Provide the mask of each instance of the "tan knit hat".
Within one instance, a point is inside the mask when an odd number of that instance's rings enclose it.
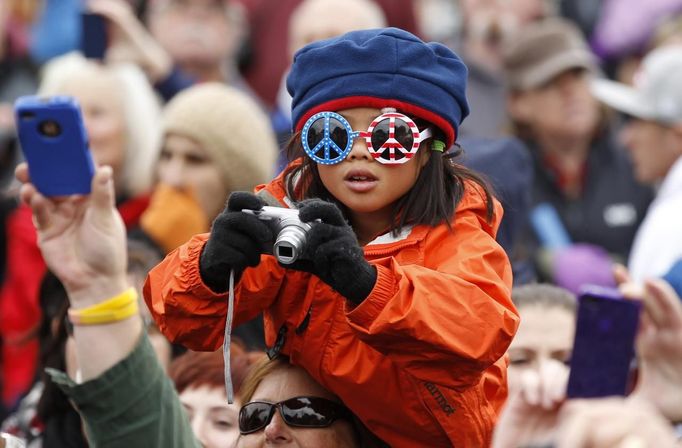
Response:
[[[251,191],[255,185],[267,182],[273,178],[278,149],[275,136],[267,116],[249,95],[234,88],[218,83],[205,83],[190,88],[176,95],[167,105],[163,114],[163,134],[176,134],[193,139],[212,156],[222,173],[229,191]]]

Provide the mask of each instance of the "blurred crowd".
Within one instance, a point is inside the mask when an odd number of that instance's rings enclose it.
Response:
[[[505,209],[497,240],[511,261],[514,278],[513,298],[522,322],[509,350],[509,395],[493,436],[493,447],[678,447],[682,436],[682,95],[682,0],[247,0],[0,0],[0,430],[18,436],[30,447],[88,447],[77,408],[44,372],[46,368],[62,370],[74,378],[78,370],[64,287],[43,261],[30,208],[20,202],[15,167],[23,160],[16,133],[13,102],[22,95],[70,95],[79,101],[95,163],[112,167],[116,205],[128,232],[128,278],[140,292],[149,269],[194,235],[208,232],[233,191],[249,191],[275,177],[289,162],[284,148],[292,133],[292,99],[285,86],[293,55],[307,44],[358,29],[395,27],[449,46],[468,66],[466,95],[471,109],[450,151],[463,153],[462,163],[485,176]],[[237,403],[227,404],[222,353],[195,352],[167,341],[141,302],[143,318],[156,355],[175,386],[197,439],[206,447],[228,447],[238,438],[238,406],[249,403],[256,388],[320,388],[302,369],[281,365],[262,367],[266,345],[261,316],[235,329],[230,363]],[[636,378],[629,396],[595,400],[567,400],[565,395],[576,321],[577,297],[586,284],[620,289],[626,296],[644,303],[641,327],[636,339]],[[287,440],[287,426],[272,431],[274,440]],[[365,446],[381,446],[367,433]],[[284,371],[289,377],[269,386]],[[102,28],[104,34],[93,33],[93,23]]]

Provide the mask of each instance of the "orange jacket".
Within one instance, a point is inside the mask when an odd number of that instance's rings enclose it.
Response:
[[[445,226],[415,226],[396,238],[385,234],[364,247],[366,259],[377,268],[377,283],[368,297],[354,309],[333,289],[311,274],[283,269],[272,256],[263,255],[258,267],[246,269],[235,289],[234,325],[248,321],[263,311],[267,346],[273,346],[278,338],[283,340],[282,353],[289,355],[291,362],[306,369],[314,379],[338,396],[374,432],[393,447],[483,447],[489,445],[497,413],[506,396],[506,362],[504,354],[516,330],[519,318],[510,298],[511,271],[507,256],[494,239],[502,212],[497,201],[495,223],[487,224],[484,197],[469,183],[457,209],[453,233]],[[226,294],[216,294],[203,284],[199,272],[199,257],[208,234],[199,235],[167,256],[165,260],[150,272],[144,290],[145,298],[162,332],[173,341],[195,350],[215,350],[222,344],[227,305]],[[281,177],[261,189],[283,202],[284,192]]]

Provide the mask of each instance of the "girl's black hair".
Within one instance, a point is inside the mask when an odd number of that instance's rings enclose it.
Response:
[[[492,190],[484,178],[475,172],[455,162],[455,159],[463,153],[462,147],[457,146],[445,152],[432,151],[429,159],[422,169],[413,187],[403,196],[396,201],[392,214],[391,232],[396,235],[407,225],[423,225],[435,226],[444,222],[449,227],[455,211],[464,194],[466,182],[476,183],[485,195],[488,223],[492,220],[494,213]],[[301,141],[301,133],[297,132],[291,138],[285,148],[289,161],[301,157],[303,161],[300,165],[290,165],[285,171],[286,187],[287,195],[295,201],[311,198],[317,198],[334,203],[347,215],[348,210],[325,187],[319,175],[317,163],[305,155]],[[442,132],[433,125],[434,137],[425,143],[430,146],[434,140],[446,141]],[[413,119],[421,131],[430,125],[418,119]]]

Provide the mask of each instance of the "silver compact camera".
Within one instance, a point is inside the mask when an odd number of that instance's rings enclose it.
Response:
[[[311,227],[310,225],[299,220],[299,211],[295,209],[265,206],[258,210],[243,209],[242,212],[252,214],[268,224],[276,236],[274,244],[272,249],[272,253],[281,264],[290,264],[295,262],[303,253],[307,239],[306,236]]]

